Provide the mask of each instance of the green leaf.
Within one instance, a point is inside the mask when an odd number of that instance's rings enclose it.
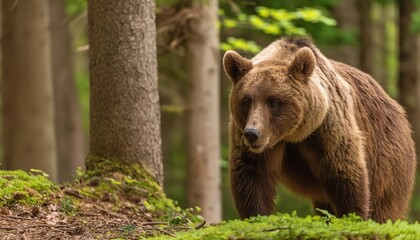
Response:
[[[263,31],[268,34],[275,35],[279,35],[281,31],[280,32],[280,27],[278,25],[272,24],[268,24],[264,26]]]
[[[257,28],[260,29],[262,29],[265,24],[266,24],[263,19],[255,15],[251,15],[249,18],[251,24]]]
[[[295,12],[288,12],[288,11],[284,9],[281,9],[277,10],[273,10],[271,15],[275,20],[282,21],[288,21],[288,22],[297,18]]]
[[[229,19],[225,19],[223,22],[223,26],[227,27],[228,28],[233,28],[237,26],[237,22],[235,20]]]
[[[257,6],[256,11],[261,17],[267,18],[271,15],[270,13],[270,9],[269,9],[266,7],[258,7]]]

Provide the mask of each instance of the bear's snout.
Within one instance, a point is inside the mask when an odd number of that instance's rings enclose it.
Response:
[[[260,135],[259,131],[257,129],[251,128],[246,128],[244,132],[244,136],[250,144],[252,144],[254,143],[259,139]]]

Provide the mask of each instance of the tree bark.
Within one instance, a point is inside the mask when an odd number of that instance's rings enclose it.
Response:
[[[360,62],[361,70],[367,73],[372,75],[373,73],[374,60],[373,43],[372,29],[373,23],[371,13],[371,7],[372,3],[371,0],[359,0],[360,16]]]
[[[189,99],[187,106],[188,164],[188,174],[187,179],[188,183],[187,196],[188,202],[190,206],[199,206],[202,210],[202,216],[210,223],[215,223],[221,220],[220,165],[220,134],[219,71],[219,44],[218,31],[216,26],[217,20],[218,0],[210,0],[203,5],[197,6],[195,10],[200,16],[191,20],[190,25],[191,34],[186,44],[187,54],[186,58],[188,69]]]
[[[66,5],[64,0],[49,0],[50,12],[52,66],[53,86],[54,84],[55,135],[57,147],[58,173],[60,182],[71,180],[77,167],[83,166],[85,155],[85,147],[80,106],[79,106],[74,78],[73,57],[71,38],[68,26],[66,22],[67,17],[65,10]]]
[[[12,169],[25,169],[35,168],[47,172],[52,180],[57,181],[56,148],[54,130],[53,97],[51,70],[50,41],[48,1],[26,1],[2,0],[3,20],[3,33],[2,50],[4,55],[3,68],[3,86],[2,93],[4,108],[4,121],[3,125],[4,133],[4,151],[7,168]]]
[[[3,169],[6,167],[6,161],[5,163],[3,148],[4,150],[3,141],[3,132],[4,132],[2,127],[0,127],[0,168]],[[0,47],[0,92],[2,92],[3,84],[2,72],[3,66],[3,55],[1,46]],[[2,9],[2,3],[0,3],[0,39],[2,39],[3,39],[2,16],[3,16]],[[3,114],[1,110],[0,112],[1,116],[0,117],[0,126],[3,126]],[[0,95],[1,102],[0,103],[0,108],[2,108],[3,104],[3,102]],[[1,40],[0,40],[0,44],[1,44]]]
[[[374,19],[374,27],[375,31],[373,32],[374,46],[373,52],[375,53],[375,67],[373,70],[373,76],[380,84],[387,93],[389,91],[388,86],[389,83],[388,78],[389,74],[388,61],[389,50],[387,45],[389,41],[386,28],[386,24],[390,21],[390,17],[387,10],[388,6],[381,4],[374,3],[373,10],[375,18]]]
[[[399,101],[406,109],[409,121],[413,128],[414,136],[413,134],[414,140],[417,145],[416,152],[417,156],[420,156],[420,121],[419,123],[420,115],[420,87],[419,80],[420,76],[418,69],[419,46],[418,45],[419,37],[410,30],[412,12],[413,14],[416,10],[416,6],[413,1],[398,1],[399,5],[399,80],[398,84],[399,90]]]
[[[157,181],[162,185],[163,175],[160,129],[160,114],[157,75],[155,12],[155,5],[153,0],[126,0],[122,1],[108,0],[89,0],[88,6],[89,43],[90,65],[90,154],[100,157],[118,160],[126,164],[141,163]],[[86,167],[94,169],[94,162]]]
[[[359,25],[358,20],[359,16],[359,12],[357,8],[357,0],[348,0],[346,1],[338,1],[336,5],[332,8],[332,13],[337,22],[338,27],[345,30],[355,32],[356,35],[359,29]],[[334,59],[348,64],[355,67],[360,67],[359,58],[359,52],[357,46],[345,45],[342,44],[338,46],[329,46],[327,50],[330,57]]]

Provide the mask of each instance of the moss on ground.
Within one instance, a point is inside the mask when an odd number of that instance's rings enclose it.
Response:
[[[178,222],[181,224],[195,224],[203,220],[201,217],[193,214],[193,209],[181,209],[174,200],[167,198],[160,185],[155,182],[153,178],[140,164],[134,163],[128,165],[121,162],[90,155],[86,159],[87,170],[78,177],[84,181],[91,181],[97,178],[102,179],[92,192],[92,187],[88,186],[80,189],[81,195],[101,197],[104,193],[108,194],[118,202],[118,198],[122,197],[134,203],[139,203],[146,208],[147,211],[152,213],[160,218],[155,220],[174,222]]]
[[[139,165],[134,164],[129,166],[121,164],[116,161],[90,156],[87,162],[96,166],[80,173],[75,182],[59,187],[50,182],[46,174],[35,169],[29,172],[19,171],[0,171],[0,207],[9,207],[17,203],[25,205],[40,205],[53,202],[58,203],[65,214],[77,218],[79,213],[87,209],[87,204],[109,204],[114,212],[113,217],[118,217],[123,214],[136,217],[159,225],[146,229],[140,223],[134,224],[129,221],[113,230],[109,229],[107,235],[124,239],[136,239],[154,235],[156,239],[420,239],[420,223],[410,224],[404,221],[388,222],[384,224],[379,224],[373,221],[364,221],[354,215],[338,218],[321,211],[326,216],[309,216],[302,218],[292,214],[278,214],[270,216],[259,216],[244,220],[233,220],[216,225],[195,230],[192,228],[202,220],[200,216],[194,215],[192,209],[183,210],[172,200],[166,197],[159,185],[154,182],[152,177]],[[110,211],[105,209],[99,205],[101,211]]]
[[[181,209],[175,201],[166,197],[162,189],[144,169],[138,164],[125,165],[113,160],[89,156],[87,160],[89,170],[83,171],[78,171],[75,181],[60,186],[54,185],[42,171],[34,170],[30,172],[18,171],[0,171],[0,215],[5,214],[3,224],[20,225],[16,221],[24,221],[28,226],[39,224],[47,219],[52,224],[59,222],[71,222],[75,224],[77,229],[66,233],[64,239],[73,239],[72,235],[81,235],[103,239],[135,239],[153,236],[163,233],[172,234],[180,229],[189,229],[203,221],[200,216],[193,214],[193,209]],[[0,231],[4,231],[12,239],[20,234],[16,227],[0,228]],[[28,228],[26,234],[39,237],[46,234],[35,228]],[[20,214],[27,216],[26,220],[21,220]]]
[[[52,193],[58,189],[48,178],[48,175],[38,170],[31,170],[30,172],[20,171],[22,170],[10,171],[0,170],[0,206],[9,206],[15,203],[19,203],[25,205],[42,204],[49,200]]]
[[[177,232],[176,237],[162,236],[152,239],[187,239],[191,240],[198,239],[303,239],[400,239],[420,239],[420,226],[418,223],[410,224],[404,221],[388,222],[384,224],[379,224],[371,220],[367,221],[362,221],[359,217],[352,215],[342,218],[335,218],[330,215],[325,217],[319,216],[308,216],[304,218],[297,217],[295,214],[280,214],[254,217],[243,221],[235,220],[224,222],[219,225],[191,231],[187,232]]]

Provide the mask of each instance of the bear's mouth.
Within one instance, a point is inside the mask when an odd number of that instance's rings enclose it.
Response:
[[[246,140],[244,141],[246,146],[248,147],[251,152],[256,153],[260,153],[264,151],[269,141],[265,141],[267,142],[265,144],[261,144],[255,143],[251,144]]]
[[[249,146],[249,150],[252,152],[256,153],[260,153],[263,152],[263,151],[265,147],[266,146],[257,145],[259,146],[254,145],[253,146]]]

